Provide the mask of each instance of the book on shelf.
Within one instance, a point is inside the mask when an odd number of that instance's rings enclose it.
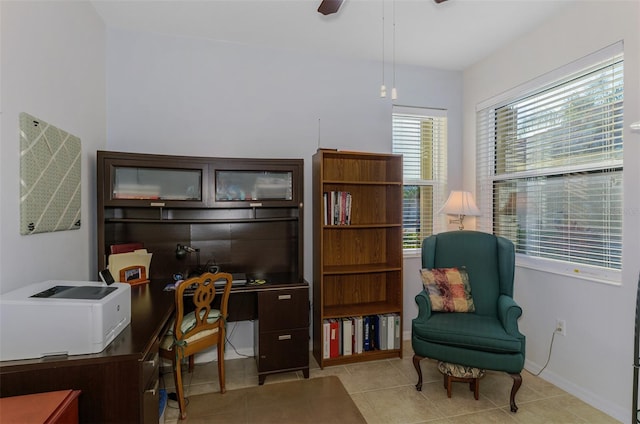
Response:
[[[323,192],[323,205],[324,225],[351,225],[351,207],[352,201],[350,192],[340,191]]]

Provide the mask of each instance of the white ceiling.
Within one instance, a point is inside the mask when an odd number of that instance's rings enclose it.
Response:
[[[461,71],[510,41],[529,31],[573,0],[450,0],[438,5],[432,0],[346,0],[337,14],[324,16],[315,11],[321,0],[91,0],[108,27],[206,38],[228,42],[338,55],[380,61],[383,56],[383,38],[384,36],[384,61],[408,64]]]

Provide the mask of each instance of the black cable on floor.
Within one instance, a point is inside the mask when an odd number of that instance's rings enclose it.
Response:
[[[542,373],[549,363],[551,355],[553,343],[557,332],[555,329],[552,334],[551,342],[550,345],[549,350],[548,357],[546,362],[542,368],[538,373],[532,375],[538,376]]]
[[[253,357],[250,355],[241,354],[233,344],[230,340],[237,327],[238,323],[237,321],[236,321],[231,331],[226,337],[226,343],[232,347],[235,353],[239,356],[247,358]]]

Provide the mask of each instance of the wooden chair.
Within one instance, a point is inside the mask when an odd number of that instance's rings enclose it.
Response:
[[[173,328],[162,341],[160,348],[160,356],[172,361],[176,389],[181,419],[186,419],[186,409],[182,376],[181,363],[184,358],[189,358],[189,372],[193,372],[194,354],[217,344],[218,360],[218,369],[220,388],[221,393],[225,393],[224,352],[226,319],[228,315],[227,307],[232,283],[232,276],[227,273],[205,273],[200,276],[186,280],[178,285],[175,292],[176,312]],[[213,309],[212,304],[216,296],[215,281],[226,280],[221,296],[220,309]],[[192,312],[185,313],[184,297],[193,291],[193,303],[196,309]]]

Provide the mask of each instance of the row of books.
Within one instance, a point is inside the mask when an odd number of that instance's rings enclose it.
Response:
[[[382,314],[375,315],[352,317],[337,319],[327,319],[323,321],[323,359],[362,353],[374,350],[383,350],[400,349],[401,337],[400,318],[399,314]]]
[[[350,192],[340,191],[323,192],[324,210],[324,225],[351,225],[351,206],[352,198]]]

